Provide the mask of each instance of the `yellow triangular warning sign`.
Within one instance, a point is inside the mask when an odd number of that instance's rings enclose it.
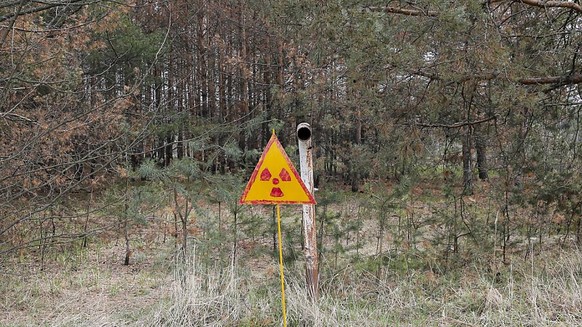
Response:
[[[303,182],[274,133],[273,134],[252,174],[240,200],[240,204],[315,204],[316,202],[313,196]]]

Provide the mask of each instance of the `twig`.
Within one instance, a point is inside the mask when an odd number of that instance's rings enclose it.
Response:
[[[495,115],[488,117],[479,120],[462,122],[455,123],[451,124],[429,123],[424,123],[418,122],[414,124],[414,125],[422,127],[435,128],[460,128],[462,127],[475,125],[487,122],[493,120],[494,120],[498,117]]]

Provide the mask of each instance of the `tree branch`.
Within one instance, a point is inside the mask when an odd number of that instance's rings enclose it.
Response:
[[[10,29],[12,29],[15,23],[18,16],[21,12],[24,6],[24,4],[25,0],[21,0],[18,4],[18,8],[16,9],[16,13],[12,18],[7,28],[2,31],[2,35],[0,38],[0,47],[4,47],[3,46],[8,36]],[[18,3],[13,3],[16,4]]]
[[[25,10],[19,10],[14,13],[2,16],[0,16],[0,22],[6,21],[15,17],[27,15],[28,14],[37,13],[48,10],[55,7],[63,6],[67,6],[75,4],[78,5],[84,5],[89,4],[95,1],[77,0],[69,0],[71,1],[55,2],[46,2],[48,3],[43,2],[35,1],[35,3],[44,4],[43,6],[32,7]]]
[[[460,122],[452,124],[443,124],[437,123],[433,124],[417,122],[414,125],[422,127],[435,128],[460,128],[462,127],[475,125],[487,122],[493,120],[494,120],[498,117],[494,115],[494,116],[487,117],[479,120],[472,121]]]
[[[518,2],[531,6],[543,8],[566,8],[574,10],[582,14],[582,7],[579,3],[569,1],[549,0],[519,0]],[[494,0],[490,2],[501,2],[504,0]]]
[[[24,1],[21,0],[13,0],[15,1],[10,1],[0,4],[0,9],[7,8],[15,5],[19,5],[19,4]]]
[[[19,120],[31,123],[36,123],[31,119],[26,117],[18,114],[7,112],[3,113],[0,113],[0,118],[3,118],[11,120]]]
[[[527,85],[550,84],[556,84],[560,86],[565,85],[582,83],[582,73],[574,73],[576,74],[571,74],[563,76],[558,76],[536,77],[519,79],[518,81],[520,84]]]
[[[436,17],[440,14],[438,11],[413,8],[405,8],[389,6],[372,6],[364,8],[373,12],[381,12],[405,15],[410,16],[421,16]],[[576,2],[555,0],[517,0],[526,5],[543,8],[565,8],[574,10],[582,14],[582,6]],[[492,0],[490,3],[501,2],[506,0]]]
[[[375,12],[381,12],[399,14],[410,16],[422,16],[435,17],[440,14],[436,11],[419,9],[413,9],[387,6],[379,7],[373,6],[371,7],[366,7],[366,9]]]
[[[503,78],[512,82],[524,85],[541,85],[556,84],[553,86],[557,87],[574,84],[582,83],[582,73],[574,73],[565,75],[519,78],[513,78],[510,76],[502,76],[497,72],[490,72],[492,73],[471,74],[450,79],[451,82],[461,83],[473,80],[482,81],[493,80],[499,78]],[[447,81],[447,79],[443,78],[437,74],[433,74],[420,71],[416,71],[409,74],[420,76],[434,80]]]

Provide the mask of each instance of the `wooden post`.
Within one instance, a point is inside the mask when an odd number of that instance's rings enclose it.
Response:
[[[306,266],[306,280],[309,294],[313,300],[318,300],[318,259],[316,231],[315,212],[315,206],[312,204],[303,204],[304,251]],[[314,192],[312,152],[311,137],[312,135],[309,123],[300,123],[297,127],[297,132],[300,162],[300,172],[303,182],[312,195]]]

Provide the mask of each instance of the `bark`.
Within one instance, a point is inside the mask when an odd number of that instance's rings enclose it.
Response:
[[[183,133],[183,127],[180,127],[180,132],[179,130],[178,135],[176,147],[176,154],[178,159],[182,159],[184,156],[184,151],[183,140],[184,142]]]
[[[208,117],[208,84],[206,54],[207,53],[206,48],[205,36],[206,32],[205,25],[205,9],[199,9],[197,15],[197,22],[198,26],[196,39],[197,55],[198,84],[200,88],[198,89],[200,100],[200,106],[199,108],[201,117]]]
[[[478,176],[480,180],[488,180],[487,150],[487,143],[486,138],[481,128],[477,129],[474,136],[475,144],[476,155],[477,155],[476,161],[478,172]]]
[[[265,93],[263,106],[264,106],[266,114],[266,120],[263,124],[262,129],[263,129],[261,142],[260,147],[263,147],[268,141],[269,130],[269,126],[268,122],[273,119],[272,101],[272,95],[270,87],[262,91]],[[265,70],[263,73],[263,81],[265,85],[271,85],[271,59],[268,54],[266,57],[266,65]]]
[[[471,141],[471,128],[465,128],[465,135],[463,136],[462,147],[463,174],[463,195],[473,195],[473,184],[472,167],[471,148],[472,150]]]
[[[240,111],[239,116],[242,121],[246,121],[249,117],[249,78],[247,70],[248,54],[247,44],[248,40],[247,33],[246,20],[244,8],[245,7],[244,2],[240,1],[239,3],[240,11],[240,33],[241,37],[240,42],[240,55],[243,61],[240,65],[239,70],[241,80],[239,84],[240,90]],[[246,132],[245,130],[241,130],[239,134],[239,145],[240,149],[244,150],[248,147]]]
[[[173,135],[169,134],[166,138],[164,149],[165,149],[164,158],[164,166],[169,166],[172,160],[173,156]]]
[[[351,192],[358,192],[360,188],[360,174],[357,167],[350,165],[351,169],[350,175],[351,185]],[[362,127],[361,111],[358,110],[357,113],[355,130],[354,141],[354,145],[360,145],[362,142]]]

